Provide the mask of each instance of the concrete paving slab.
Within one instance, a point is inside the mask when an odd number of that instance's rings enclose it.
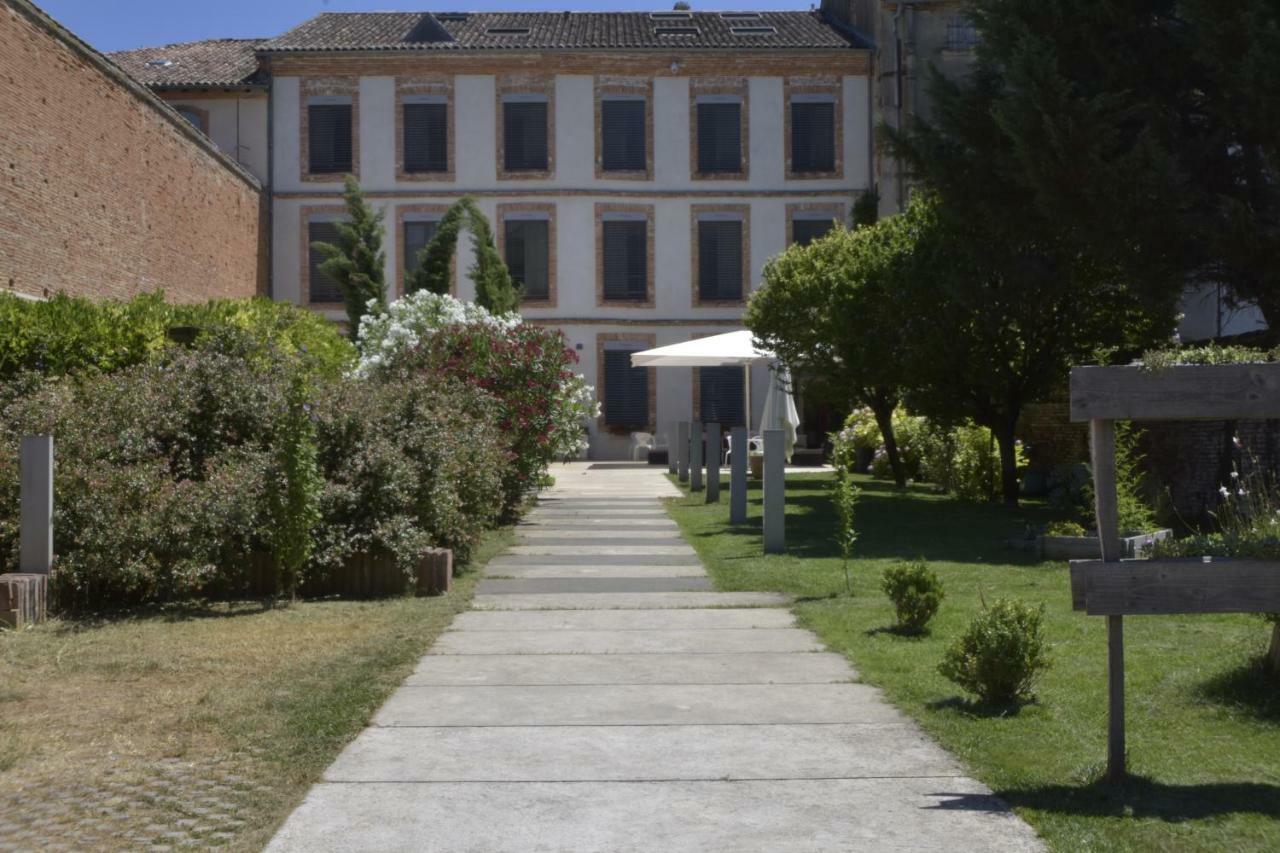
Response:
[[[503,595],[478,593],[471,602],[475,610],[604,609],[644,609],[734,607],[782,607],[791,604],[791,598],[780,594],[748,592],[678,592],[594,593],[569,592],[533,594],[512,593]]]
[[[491,565],[503,566],[512,564],[529,566],[538,565],[588,565],[603,566],[620,564],[637,565],[659,565],[682,566],[699,562],[695,554],[657,554],[625,555],[627,559],[619,559],[617,555],[611,557],[593,553],[535,554],[513,554],[508,552],[490,561]]]
[[[405,683],[424,685],[478,685],[501,686],[574,684],[747,684],[837,683],[855,680],[856,673],[843,657],[828,653],[765,653],[740,654],[488,655],[429,655],[424,657]]]
[[[629,630],[697,630],[793,628],[796,622],[790,611],[779,609],[687,609],[683,610],[629,611],[586,611],[488,612],[473,611],[460,614],[454,620],[450,630],[481,632],[485,631],[540,630],[614,631]]]
[[[625,530],[650,529],[679,530],[678,524],[667,518],[653,516],[631,517],[618,516],[612,517],[574,516],[555,519],[541,518],[535,515],[529,515],[521,522],[518,529],[543,529],[552,528],[566,530]]]
[[[599,555],[672,553],[694,555],[691,547],[679,536],[663,533],[657,536],[634,536],[625,533],[597,534],[590,536],[532,535],[518,531],[513,553],[591,553]]]
[[[705,578],[706,574],[702,567],[697,565],[678,566],[664,565],[546,565],[530,566],[524,565],[501,564],[497,566],[486,566],[482,573],[489,577],[526,578],[659,578],[688,577]]]
[[[824,650],[812,633],[801,629],[784,628],[778,629],[579,631],[515,631],[493,632],[449,631],[442,634],[428,654],[474,655],[507,654],[624,654],[804,652]]]
[[[587,594],[709,591],[715,589],[710,579],[703,577],[626,577],[618,578],[603,577],[588,579],[569,578],[483,579],[477,586],[477,594],[503,594],[578,593]]]
[[[562,555],[585,556],[598,560],[605,558],[624,556],[671,556],[694,557],[696,553],[691,546],[682,542],[675,544],[653,544],[607,545],[593,542],[588,544],[517,544],[508,548],[508,553],[515,555]]]
[[[610,543],[615,545],[632,544],[687,544],[676,529],[609,529],[569,530],[558,526],[541,528],[522,526],[515,530],[518,539],[535,543],[552,544],[580,544]]]
[[[906,718],[882,700],[879,691],[867,685],[850,683],[768,685],[636,685],[468,686],[404,685],[397,689],[373,718],[375,726],[537,726],[719,724],[737,725],[857,723],[907,723]]]
[[[549,728],[497,727],[425,728],[372,728],[359,735],[324,775],[326,781],[406,782],[591,781],[806,779],[963,775],[957,763],[913,727],[899,724],[821,725],[572,726]]]
[[[895,779],[609,783],[412,783],[390,784],[327,783],[316,786],[268,847],[268,851],[310,853],[326,851],[484,851],[488,853],[574,853],[581,851],[621,853],[831,853],[835,851],[1009,851],[1013,853],[1043,849],[1029,827],[1010,813],[986,787],[968,779],[926,777]]]
[[[527,517],[532,519],[555,518],[571,518],[575,519],[590,518],[606,519],[622,517],[626,518],[637,517],[670,519],[664,508],[650,503],[650,508],[601,508],[597,509],[577,508],[570,508],[558,509],[546,507],[538,508],[530,512]]]

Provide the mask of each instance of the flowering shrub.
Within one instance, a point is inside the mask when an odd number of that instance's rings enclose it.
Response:
[[[574,457],[582,447],[585,421],[599,414],[593,391],[571,368],[578,360],[559,332],[524,322],[516,315],[493,315],[482,308],[444,295],[420,291],[393,303],[383,315],[369,318],[360,326],[358,376],[397,385],[425,375],[471,387],[491,396],[495,403],[494,421],[502,435],[508,458],[502,466],[504,513],[510,515],[537,485],[551,460]]]
[[[847,417],[841,430],[831,436],[833,444],[833,465],[851,472],[859,473],[859,457],[871,453],[869,472],[877,479],[893,479],[893,474],[881,432],[870,409],[856,409]],[[904,469],[908,478],[919,480],[922,443],[929,425],[925,418],[912,415],[900,407],[893,412],[893,430]]]

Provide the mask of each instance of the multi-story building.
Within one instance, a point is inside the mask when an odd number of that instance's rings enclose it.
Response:
[[[871,44],[850,27],[819,12],[673,13],[325,13],[280,36],[259,42],[204,42],[114,56],[268,183],[271,200],[271,289],[273,296],[307,305],[337,320],[343,317],[338,289],[320,273],[310,243],[329,238],[342,214],[342,176],[352,173],[386,218],[388,297],[404,293],[405,274],[449,204],[470,194],[490,218],[508,266],[524,291],[521,313],[531,321],[559,327],[580,357],[580,371],[595,384],[604,411],[592,430],[592,457],[623,457],[632,430],[664,432],[678,418],[741,421],[746,383],[739,369],[632,369],[630,352],[741,327],[743,306],[770,256],[827,230],[873,182]],[[469,245],[463,240],[455,268],[455,294],[471,298]],[[763,367],[752,376],[751,398],[762,402],[769,378]]]

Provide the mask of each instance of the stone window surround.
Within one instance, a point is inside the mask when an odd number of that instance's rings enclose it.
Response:
[[[456,180],[455,105],[453,77],[397,77],[395,83],[395,109],[396,180],[403,182],[429,181],[436,182],[451,182]],[[404,103],[412,101],[412,96],[424,96],[443,97],[446,108],[446,156],[447,170],[440,172],[407,172],[404,167]]]
[[[415,221],[439,221],[448,210],[450,205],[438,204],[413,204],[396,206],[396,241],[398,264],[398,270],[394,280],[395,284],[394,289],[396,298],[403,297],[407,293],[406,249],[404,229],[405,222]],[[450,264],[449,293],[456,296],[457,285],[456,278],[456,253]]]
[[[848,207],[845,203],[833,202],[826,203],[818,202],[807,202],[803,203],[790,203],[786,205],[786,224],[785,245],[789,247],[794,244],[794,221],[802,220],[827,219],[826,214],[830,214],[830,219],[839,221],[847,224]]]
[[[345,309],[344,302],[328,303],[312,303],[310,299],[310,245],[309,224],[313,218],[320,217],[330,221],[347,219],[345,205],[330,205],[305,206],[300,208],[301,253],[300,258],[300,286],[299,293],[301,306],[322,311],[328,310]]]
[[[784,112],[783,133],[785,179],[790,180],[839,180],[844,178],[843,145],[843,108],[840,76],[820,77],[788,77],[784,79],[783,108]],[[834,104],[833,118],[834,134],[834,170],[827,172],[794,172],[792,168],[792,100],[794,96],[821,96],[824,100],[829,96]]]
[[[749,153],[750,147],[749,124],[749,96],[748,81],[746,77],[693,78],[689,82],[689,121],[690,176],[693,181],[746,181],[749,177]],[[698,171],[698,100],[704,96],[736,96],[741,103],[740,118],[741,166],[740,172],[728,173],[703,173]]]
[[[655,305],[655,207],[650,204],[627,204],[597,203],[594,208],[595,232],[596,306],[601,307],[652,309]],[[646,241],[647,263],[646,297],[644,301],[606,299],[604,295],[604,223],[610,214],[642,215],[646,224]]]
[[[643,344],[639,349],[648,349],[656,346],[656,335],[652,333],[604,332],[597,334],[596,343],[597,365],[597,398],[601,404],[601,412],[597,419],[598,430],[613,435],[629,435],[632,429],[606,425],[604,407],[606,381],[605,374],[605,352],[607,343],[625,341]],[[656,409],[657,391],[656,386],[657,368],[646,368],[648,372],[648,422],[643,430],[651,432],[656,432]]]
[[[498,76],[495,81],[496,176],[498,180],[534,180],[555,178],[555,137],[556,133],[555,76],[520,74]],[[508,171],[505,167],[505,111],[503,106],[505,97],[511,95],[537,95],[545,97],[547,106],[547,169],[535,171]]]
[[[600,179],[651,181],[654,176],[654,111],[653,78],[638,78],[598,76],[594,78],[594,102],[595,178]],[[604,171],[603,166],[603,136],[602,103],[611,96],[626,96],[632,98],[642,98],[645,104],[645,130],[646,168],[642,171]]]
[[[548,224],[548,297],[543,300],[521,300],[520,308],[555,308],[557,304],[557,261],[558,253],[556,219],[556,204],[547,202],[529,202],[527,203],[507,203],[497,205],[495,221],[497,247],[501,257],[506,261],[505,226],[507,219],[530,219],[545,218],[532,214],[544,214]]]
[[[306,78],[301,81],[299,104],[300,115],[299,156],[300,181],[310,183],[341,183],[343,176],[337,173],[312,174],[309,170],[309,106],[312,98],[341,96],[350,98],[352,110],[352,167],[350,174],[359,179],[360,173],[359,90],[358,79],[342,77],[328,78]]]
[[[691,224],[691,298],[693,307],[741,307],[745,305],[750,288],[752,274],[750,262],[750,222],[751,204],[695,204],[690,206]],[[699,221],[705,215],[729,215],[739,218],[742,223],[742,298],[738,300],[704,300],[700,298],[699,275],[699,256],[700,252]]]

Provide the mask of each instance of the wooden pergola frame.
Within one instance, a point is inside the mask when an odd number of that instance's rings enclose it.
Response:
[[[1280,362],[1143,369],[1139,366],[1074,368],[1070,374],[1071,421],[1089,422],[1097,519],[1102,559],[1071,562],[1071,590],[1074,609],[1106,617],[1108,636],[1108,776],[1115,781],[1126,774],[1123,616],[1128,615],[1162,615],[1204,613],[1280,613],[1280,563],[1240,559],[1189,559],[1123,560],[1118,526],[1115,421],[1280,419]]]

